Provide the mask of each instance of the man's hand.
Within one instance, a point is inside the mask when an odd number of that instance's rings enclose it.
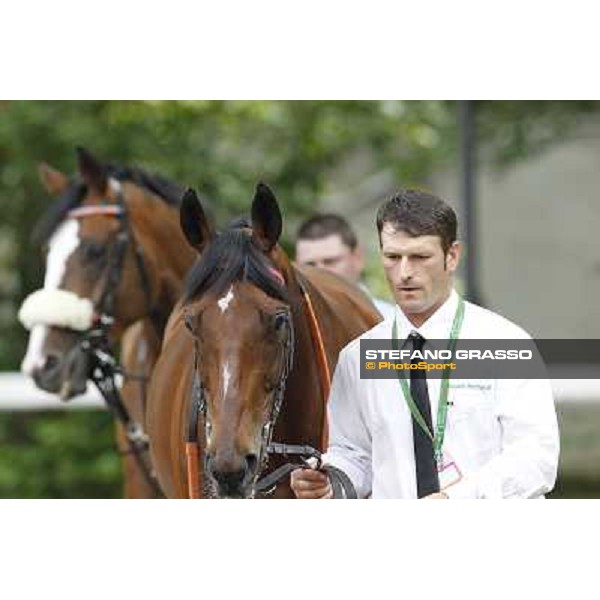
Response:
[[[291,487],[298,499],[331,499],[334,495],[328,478],[326,474],[316,470],[305,468],[300,468],[295,470],[291,474]]]
[[[449,499],[448,495],[445,492],[442,491],[435,493],[429,495],[422,499]]]

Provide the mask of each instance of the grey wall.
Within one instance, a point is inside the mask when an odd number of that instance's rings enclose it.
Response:
[[[533,336],[551,338],[600,338],[600,125],[591,121],[569,138],[538,155],[502,171],[485,164],[480,165],[477,183],[480,288],[486,305],[525,327]],[[446,199],[458,201],[458,173],[455,168],[434,174],[431,187]]]
[[[600,122],[589,121],[563,141],[513,166],[501,170],[480,158],[476,188],[478,208],[478,258],[480,287],[485,305],[528,329],[532,335],[542,338],[600,338]],[[321,210],[339,211],[351,220],[371,257],[371,264],[376,263],[378,250],[374,222],[376,210],[382,200],[400,185],[385,170],[377,172],[377,167],[362,155],[352,164],[352,168],[332,179],[329,193],[319,204]],[[457,210],[459,221],[463,223],[458,168],[452,165],[434,174],[426,186],[445,199]]]

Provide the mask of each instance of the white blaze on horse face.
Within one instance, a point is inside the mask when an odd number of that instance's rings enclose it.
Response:
[[[45,359],[42,352],[43,345],[47,335],[48,327],[45,325],[35,325],[31,330],[28,342],[27,351],[21,365],[21,371],[26,375],[31,377],[36,369],[43,367]]]
[[[224,366],[223,373],[223,397],[226,397],[229,384],[231,378],[231,374],[229,370],[229,365],[227,361]]]
[[[226,295],[219,299],[217,303],[223,314],[226,311],[229,306],[229,305],[234,298],[233,290],[232,292],[233,287],[232,285]]]
[[[59,289],[65,274],[67,261],[79,244],[79,222],[75,219],[68,219],[59,226],[49,241],[49,249],[46,264],[46,270],[44,284],[44,289]],[[36,368],[42,368],[45,362],[45,357],[42,351],[48,331],[48,327],[44,325],[35,325],[31,332],[28,343],[27,351],[21,366],[22,372],[31,376]]]
[[[44,286],[45,289],[59,289],[66,270],[66,265],[69,258],[78,246],[80,242],[79,235],[79,223],[77,219],[69,219],[58,227],[57,231],[52,236],[49,242],[49,250],[46,265],[46,272]]]

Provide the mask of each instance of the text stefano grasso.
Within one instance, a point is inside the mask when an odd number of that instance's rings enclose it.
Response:
[[[370,360],[450,360],[454,359],[461,360],[531,360],[533,357],[533,351],[526,349],[516,350],[506,349],[484,350],[474,349],[453,351],[448,349],[440,350],[419,350],[369,349],[365,351],[365,359]]]

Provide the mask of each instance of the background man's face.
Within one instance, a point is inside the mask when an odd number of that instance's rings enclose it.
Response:
[[[441,239],[433,234],[414,237],[405,232],[395,230],[389,224],[385,223],[381,232],[382,256],[383,265],[390,288],[398,305],[409,318],[416,317],[417,321],[424,322],[447,299],[452,287],[454,274],[458,265],[460,245],[455,241],[445,257],[441,244]]]
[[[359,282],[363,266],[363,258],[360,249],[351,250],[342,240],[338,234],[334,234],[317,240],[297,240],[296,245],[296,262],[301,265],[309,265],[322,268],[341,276],[354,283]]]

